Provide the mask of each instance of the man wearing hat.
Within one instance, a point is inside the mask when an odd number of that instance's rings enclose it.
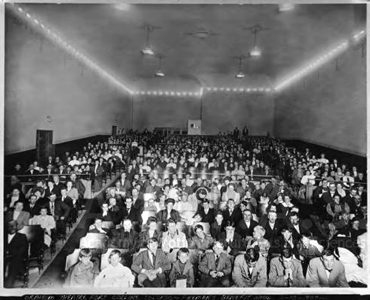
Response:
[[[181,221],[181,219],[180,215],[178,211],[173,209],[173,207],[175,204],[175,200],[171,198],[167,198],[165,202],[166,208],[158,212],[157,215],[158,222],[161,222],[162,224],[166,224],[167,220],[171,218],[177,222]]]

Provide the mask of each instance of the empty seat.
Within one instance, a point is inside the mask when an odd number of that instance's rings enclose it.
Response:
[[[80,239],[80,249],[87,248],[95,250],[94,252],[98,254],[104,253],[107,248],[108,242],[108,238],[105,234],[99,233],[87,233],[86,236]]]
[[[70,268],[70,267],[77,263],[78,262],[79,254],[81,249],[75,249],[73,253],[68,255],[66,258],[65,269],[66,273]]]
[[[110,229],[114,227],[114,225],[112,221],[103,221],[102,224],[102,228],[106,229]]]
[[[154,211],[143,211],[141,216],[143,221],[143,224],[146,224],[147,221],[150,216],[156,217],[154,216],[156,216],[156,212]]]

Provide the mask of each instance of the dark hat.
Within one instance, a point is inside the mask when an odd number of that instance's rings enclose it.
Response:
[[[174,204],[175,204],[175,200],[173,198],[169,198],[167,199],[166,199],[165,203],[166,205],[171,202]]]

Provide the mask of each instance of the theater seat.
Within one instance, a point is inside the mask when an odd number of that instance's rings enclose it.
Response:
[[[28,271],[30,267],[33,268],[37,267],[39,271],[43,270],[43,265],[44,243],[44,231],[40,225],[28,225],[19,230],[18,232],[26,235],[29,245],[29,256],[26,265]]]
[[[70,267],[77,263],[78,262],[79,254],[79,253],[81,249],[75,249],[73,253],[68,255],[66,258],[65,269],[66,273],[70,268]]]
[[[87,233],[86,236],[80,239],[80,244],[79,248],[81,249],[86,248],[93,250],[93,255],[95,254],[100,255],[100,254],[105,252],[107,248],[108,242],[108,238],[105,234],[99,233]]]
[[[154,211],[143,211],[141,217],[142,217],[142,221],[143,223],[141,224],[146,224],[147,221],[150,216],[156,217],[154,216],[156,216],[156,212]]]
[[[114,225],[112,221],[103,221],[102,224],[102,228],[105,229],[110,229],[114,227]]]
[[[186,226],[185,222],[177,222],[176,227],[180,232],[182,232],[186,234]]]
[[[176,262],[177,258],[177,254],[179,250],[179,248],[175,248],[177,249],[173,249],[170,253],[168,253],[167,257],[170,262],[172,263]]]
[[[196,212],[194,211],[183,211],[182,213],[181,211],[181,216],[185,221],[185,222],[189,220],[190,219],[192,219]]]

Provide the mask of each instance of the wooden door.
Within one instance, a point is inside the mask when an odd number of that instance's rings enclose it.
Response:
[[[54,156],[53,135],[53,131],[49,130],[37,130],[36,139],[36,153],[37,159],[40,165],[45,166],[46,163],[49,156],[55,157]]]

